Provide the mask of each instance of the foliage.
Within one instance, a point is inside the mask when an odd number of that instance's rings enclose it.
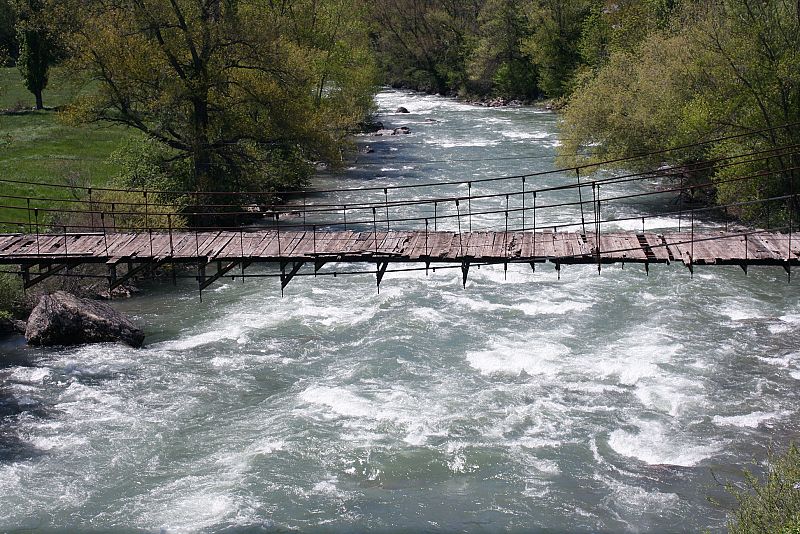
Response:
[[[21,279],[17,276],[9,273],[0,273],[0,317],[10,318],[15,315],[23,299],[23,292]]]
[[[458,2],[451,0],[379,0],[374,2],[366,2],[379,63],[390,83],[411,86],[418,89],[444,94],[463,85],[467,79],[466,59],[470,44],[476,33],[475,15],[480,7],[481,1]]]
[[[579,44],[584,20],[591,15],[592,3],[588,0],[535,0],[529,4],[528,15],[534,31],[525,42],[524,50],[532,57],[537,66],[539,75],[539,86],[544,94],[551,97],[558,97],[570,92],[572,76],[580,60]]]
[[[146,230],[163,231],[188,227],[187,217],[180,213],[187,207],[180,202],[187,199],[180,199],[176,202],[157,194],[152,194],[145,198],[141,191],[98,191],[93,200],[92,208],[94,213],[85,215],[84,221],[90,221],[93,228],[104,228],[109,231],[129,232]],[[102,219],[97,213],[103,213]]]
[[[199,191],[268,189],[274,185],[273,162],[287,153],[304,161],[338,161],[348,133],[371,108],[372,65],[354,2],[347,0],[295,0],[277,3],[264,0],[175,0],[118,1],[98,3],[62,2],[61,16],[75,27],[70,39],[73,67],[87,71],[98,86],[97,91],[80,96],[70,110],[75,121],[104,121],[136,128],[174,154],[163,163],[188,162],[191,170],[179,188]],[[291,176],[278,180],[298,187],[307,176],[307,166],[299,166]]]
[[[470,55],[468,64],[470,91],[482,94],[496,94],[500,96],[528,99],[536,96],[536,69],[534,63],[522,50],[522,39],[529,34],[528,21],[522,10],[522,2],[518,0],[487,0],[483,5],[478,17],[479,28],[476,43]]]
[[[49,81],[49,70],[52,64],[56,62],[57,57],[55,40],[46,24],[47,16],[47,10],[44,0],[16,0],[17,12],[16,29],[17,33],[18,51],[17,66],[22,74],[26,87],[35,97],[37,111],[44,108],[42,93]]]
[[[587,24],[591,32],[585,31],[581,54],[595,69],[575,90],[563,119],[565,143],[561,154],[572,165],[576,154],[589,150],[594,159],[617,158],[688,144],[698,140],[728,137],[749,132],[762,133],[674,152],[640,162],[650,165],[663,161],[680,162],[729,157],[759,150],[777,150],[800,143],[800,54],[800,4],[786,0],[718,0],[679,3],[653,0],[602,15],[607,21],[601,26],[595,13]],[[713,177],[717,185],[717,202],[723,204],[755,201],[796,192],[800,160],[797,155],[786,155],[758,162],[718,168]],[[738,216],[757,221],[769,211],[787,220],[787,205],[761,204],[737,207]],[[732,178],[755,175],[752,180],[733,182]],[[607,49],[607,60],[598,50]]]
[[[699,124],[697,129],[684,124],[684,110],[695,95],[694,72],[690,69],[694,48],[684,35],[671,35],[659,32],[652,34],[635,52],[615,53],[591,81],[573,95],[563,117],[563,131],[564,143],[561,152],[567,163],[573,164],[575,155],[583,152],[585,146],[592,146],[594,158],[600,160],[624,157],[684,144],[686,140],[703,136],[705,124]],[[659,161],[643,160],[641,165],[651,165]],[[693,159],[697,154],[681,154],[686,159]]]
[[[16,38],[16,14],[13,8],[10,0],[0,0],[0,67],[8,65],[18,57],[18,44]]]
[[[457,92],[468,95],[493,95],[528,99],[540,96],[558,97],[570,91],[572,77],[579,64],[578,42],[584,20],[601,0],[471,0],[467,2],[455,2],[451,0],[381,0],[376,2],[367,2],[378,61],[389,83],[437,93]]]
[[[737,499],[738,507],[733,513],[728,526],[730,534],[771,534],[775,533],[786,534],[794,534],[800,531],[800,490],[797,486],[800,482],[800,449],[792,443],[785,455],[772,458],[765,480],[761,481],[757,476],[747,470],[744,474],[744,487],[740,488],[729,484],[726,489]]]

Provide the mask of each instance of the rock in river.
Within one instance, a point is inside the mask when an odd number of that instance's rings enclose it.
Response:
[[[72,345],[90,343],[121,341],[133,347],[140,347],[144,340],[144,332],[138,328],[126,317],[109,305],[98,301],[83,299],[62,291],[58,291],[52,294],[43,296],[29,317],[25,335],[31,345]]]

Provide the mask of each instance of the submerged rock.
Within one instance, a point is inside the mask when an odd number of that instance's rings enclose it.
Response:
[[[378,131],[373,134],[375,136],[388,136],[403,135],[410,134],[411,132],[410,128],[406,126],[402,126],[397,128],[391,129],[383,129]]]
[[[402,106],[401,106],[397,108],[396,113],[400,113],[404,114],[409,113],[409,110],[406,108]]]
[[[25,334],[29,344],[46,346],[57,345],[70,345],[105,342],[123,342],[133,347],[140,347],[144,340],[144,332],[138,328],[126,317],[109,305],[98,301],[83,299],[62,291],[58,291],[52,294],[43,296],[29,317]]]

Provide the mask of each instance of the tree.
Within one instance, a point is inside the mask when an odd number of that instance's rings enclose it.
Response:
[[[540,88],[547,96],[554,97],[564,96],[570,92],[570,84],[574,71],[580,63],[579,43],[584,19],[591,14],[592,0],[531,0],[527,7],[527,15],[534,32],[524,42],[523,51],[532,57],[537,67]]]
[[[70,111],[76,120],[118,123],[137,129],[170,150],[169,161],[189,161],[190,172],[182,186],[193,191],[281,189],[301,185],[315,161],[336,162],[350,130],[370,110],[374,75],[366,36],[354,1],[346,0],[111,0],[93,2],[76,1],[61,7],[62,17],[74,26],[70,40],[72,65],[89,73],[97,88],[79,97]]]
[[[669,154],[673,162],[710,160],[772,149],[778,156],[714,169],[709,173],[716,182],[716,201],[721,204],[761,201],[783,195],[792,195],[792,202],[759,202],[734,209],[745,219],[771,218],[772,223],[789,220],[790,211],[799,212],[793,196],[798,186],[800,158],[792,148],[800,144],[800,35],[800,5],[791,0],[718,0],[678,4],[657,0],[652,0],[628,11],[634,22],[652,18],[655,23],[646,31],[617,12],[608,60],[599,66],[595,76],[573,94],[563,119],[565,142],[561,153],[572,157],[588,149],[594,158],[615,158],[689,144],[699,140],[741,134],[753,134]],[[623,45],[637,33],[644,37],[631,51]],[[731,178],[757,175],[759,179],[735,180]],[[642,11],[648,5],[652,11],[651,16]]]
[[[380,63],[392,84],[409,85],[416,89],[444,94],[462,87],[467,80],[466,59],[476,32],[476,15],[482,2],[478,0],[463,2],[452,0],[378,0],[368,3],[370,20]]]
[[[56,60],[55,43],[46,24],[46,6],[44,0],[17,0],[17,20],[16,27],[18,47],[18,54],[17,65],[22,75],[26,87],[35,97],[35,106],[37,110],[43,109],[43,98],[42,93],[48,83],[49,69]]]
[[[12,64],[18,56],[18,46],[16,36],[16,15],[14,7],[9,0],[0,0],[0,67]]]
[[[509,97],[526,98],[533,98],[537,92],[535,67],[530,57],[522,51],[522,41],[531,34],[527,19],[524,14],[521,0],[486,0],[481,8],[478,18],[479,27],[477,43],[469,57],[470,89],[483,94],[493,92]]]

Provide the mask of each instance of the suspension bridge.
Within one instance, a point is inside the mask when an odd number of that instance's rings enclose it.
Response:
[[[372,274],[379,285],[387,272],[449,268],[459,269],[465,287],[472,266],[526,263],[533,268],[547,261],[560,271],[561,265],[627,263],[644,265],[679,262],[693,272],[698,265],[738,265],[746,271],[752,265],[781,266],[788,274],[800,261],[800,243],[794,234],[795,193],[713,207],[693,201],[723,184],[759,184],[797,174],[798,146],[788,145],[722,157],[700,163],[625,174],[609,172],[605,167],[618,161],[513,176],[280,193],[159,191],[82,187],[1,179],[0,183],[31,185],[51,193],[37,196],[0,195],[4,212],[17,214],[9,221],[0,221],[0,263],[23,278],[26,289],[52,276],[75,276],[105,279],[111,289],[165,267],[182,265],[188,269],[171,269],[172,276],[196,278],[200,292],[222,278],[279,277],[282,291],[296,276]],[[713,182],[686,179],[713,169],[748,169],[754,164],[777,170],[731,174]],[[758,227],[732,226],[733,215],[747,211],[761,215]],[[247,268],[257,263],[277,263],[280,272],[253,272]]]

